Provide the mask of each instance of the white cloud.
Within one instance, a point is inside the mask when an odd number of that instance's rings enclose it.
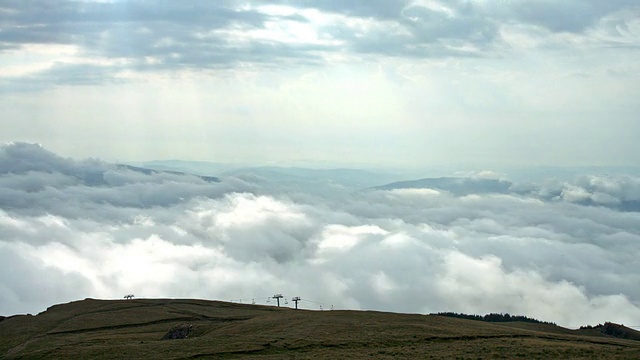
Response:
[[[377,226],[371,225],[366,225],[353,227],[349,227],[341,225],[329,225],[322,233],[321,239],[318,244],[318,248],[320,252],[335,250],[340,251],[347,251],[351,249],[368,236],[371,235],[383,235],[387,233],[386,231]]]
[[[601,323],[604,317],[610,317],[613,322],[624,323],[640,315],[640,308],[623,295],[617,294],[588,296],[582,287],[565,280],[553,282],[543,279],[538,272],[517,269],[510,272],[504,269],[499,258],[492,256],[481,258],[472,258],[460,253],[454,252],[446,256],[446,271],[438,281],[438,290],[441,296],[449,300],[453,311],[466,313],[470,312],[491,313],[524,313],[539,319],[576,326],[581,323]],[[622,309],[621,313],[615,310]]]
[[[295,192],[262,176],[244,177],[259,180],[260,185],[240,182],[241,189],[226,183],[208,183],[192,176],[156,173],[143,174],[95,161],[64,159],[40,147],[14,144],[1,148],[0,164],[24,172],[0,174],[0,190],[5,206],[0,213],[0,255],[10,270],[0,275],[0,313],[39,312],[53,303],[88,297],[117,298],[129,292],[142,297],[191,297],[264,303],[267,297],[279,292],[309,300],[300,305],[313,309],[334,307],[409,312],[458,311],[472,313],[499,312],[522,314],[572,327],[606,321],[634,323],[640,320],[640,293],[635,285],[639,277],[628,270],[638,266],[635,256],[640,235],[640,213],[617,208],[634,198],[637,178],[608,176],[579,177],[572,181],[542,183],[523,193],[453,195],[446,191],[419,189],[372,190],[351,192],[317,181],[318,172],[310,172],[311,178],[299,176]],[[97,174],[124,180],[99,182]],[[604,194],[618,201],[596,202]],[[306,178],[315,188],[305,195]],[[28,187],[18,180],[39,179]]]

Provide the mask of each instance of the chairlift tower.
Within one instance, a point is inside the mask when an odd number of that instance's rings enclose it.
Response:
[[[291,299],[295,304],[295,308],[297,311],[298,307],[298,302],[302,299],[299,297],[295,297]]]
[[[281,294],[276,294],[271,298],[275,298],[277,300],[277,304],[278,308],[280,305],[280,301],[279,303],[280,298],[283,298],[283,295]]]

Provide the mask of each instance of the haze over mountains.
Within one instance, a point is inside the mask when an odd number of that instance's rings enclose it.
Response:
[[[584,174],[568,180],[561,177],[527,182],[509,179],[509,175],[482,171],[468,173],[465,177],[425,173],[422,180],[407,182],[395,172],[264,167],[260,168],[228,168],[218,174],[181,168],[169,166],[148,171],[139,166],[108,164],[97,159],[79,160],[64,158],[36,144],[13,143],[0,146],[0,261],[8,269],[0,274],[0,315],[38,312],[52,304],[88,297],[117,299],[130,292],[140,297],[168,297],[201,298],[263,303],[275,293],[312,299],[307,308],[366,309],[419,313],[448,311],[470,313],[510,312],[571,327],[608,321],[630,325],[640,324],[640,297],[637,250],[640,239],[640,180],[637,176]]]
[[[473,194],[484,194],[493,193],[497,194],[509,192],[512,183],[508,181],[497,179],[469,178],[460,178],[444,177],[442,178],[430,178],[417,180],[403,181],[393,183],[377,187],[377,189],[385,190],[404,189],[438,189],[450,192],[457,196],[463,196]]]

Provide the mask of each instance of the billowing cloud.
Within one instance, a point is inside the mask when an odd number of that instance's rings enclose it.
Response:
[[[477,183],[471,182],[467,192],[452,193],[444,189],[428,188],[348,191],[312,180],[315,187],[325,186],[327,191],[304,193],[305,178],[300,176],[295,193],[283,191],[281,186],[264,177],[244,175],[244,180],[222,176],[220,182],[207,182],[195,176],[151,172],[147,174],[93,160],[79,161],[60,157],[35,144],[13,143],[0,148],[0,255],[6,270],[0,276],[0,312],[4,315],[23,312],[37,313],[53,303],[89,297],[118,298],[131,292],[140,297],[191,297],[263,303],[274,293],[303,297],[304,308],[341,308],[417,312],[453,311],[471,313],[502,312],[527,315],[569,327],[611,321],[633,324],[640,322],[640,297],[636,255],[640,237],[640,213],[633,209],[620,209],[619,203],[636,199],[637,177],[586,176],[567,182],[549,181],[529,186],[529,192],[472,192]]]

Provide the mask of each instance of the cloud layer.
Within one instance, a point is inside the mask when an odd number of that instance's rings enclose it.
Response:
[[[46,0],[23,1],[11,0],[0,3],[0,121],[2,142],[18,140],[41,143],[57,152],[79,158],[90,156],[131,161],[177,159],[252,164],[279,163],[288,165],[321,161],[333,167],[417,166],[467,164],[491,169],[499,165],[638,165],[639,101],[640,8],[635,1],[459,0],[300,1],[268,0],[161,2],[146,0],[59,0],[54,7]]]
[[[304,192],[304,178],[295,191],[284,191],[281,185],[259,177],[224,177],[220,183],[206,182],[195,176],[156,173],[144,174],[94,160],[79,161],[62,158],[37,145],[14,143],[0,147],[0,256],[5,269],[0,278],[0,313],[5,314],[40,311],[54,303],[89,297],[119,298],[131,292],[141,297],[193,297],[263,303],[276,292],[305,299],[304,307],[368,309],[423,313],[445,311],[473,313],[504,312],[527,315],[569,327],[611,321],[632,325],[640,323],[640,296],[637,252],[640,241],[640,212],[621,209],[619,203],[638,200],[637,177],[580,177],[570,182],[551,181],[529,186],[528,192],[455,194],[442,189],[403,189],[351,191],[328,184],[325,191]]]
[[[0,9],[0,52],[8,53],[25,51],[37,57],[39,51],[53,51],[63,56],[47,64],[40,63],[31,69],[22,68],[23,74],[7,78],[4,82],[30,90],[54,84],[86,84],[127,79],[132,72],[192,69],[216,69],[243,66],[285,66],[295,64],[317,65],[354,58],[366,59],[368,55],[408,58],[479,57],[496,57],[506,49],[534,47],[638,47],[638,7],[634,1],[535,1],[494,1],[472,0],[442,1],[226,1],[213,3],[204,1],[158,3],[146,0],[124,1],[60,1],[53,7],[48,1],[34,1],[5,1]]]

